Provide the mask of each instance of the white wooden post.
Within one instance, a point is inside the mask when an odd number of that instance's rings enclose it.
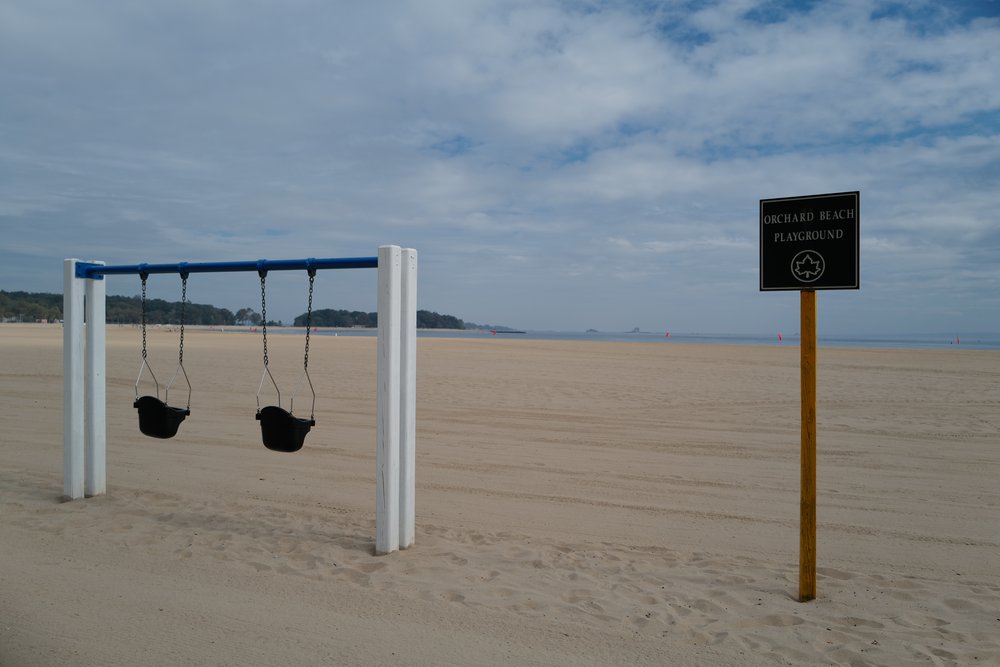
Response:
[[[376,534],[376,554],[383,555],[398,550],[399,544],[399,447],[400,425],[400,326],[401,288],[400,284],[401,252],[399,246],[379,246],[378,251],[377,364]]]
[[[400,439],[399,546],[404,549],[413,545],[415,540],[415,476],[416,338],[417,270],[417,250],[408,248],[402,250],[401,295],[401,318]]]
[[[84,361],[84,283],[75,277],[77,259],[65,259],[64,263],[63,346],[64,386],[64,497],[69,500],[84,497],[84,452],[85,430]]]
[[[106,493],[106,297],[106,280],[102,279],[85,279],[86,306],[85,403],[86,416],[85,423],[86,433],[84,458],[85,479],[84,494],[88,497]],[[103,265],[104,261],[93,263]]]

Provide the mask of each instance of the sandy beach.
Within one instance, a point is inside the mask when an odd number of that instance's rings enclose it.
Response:
[[[108,328],[108,494],[62,503],[62,329],[57,325],[1,325],[0,386],[4,412],[0,457],[0,665],[543,665],[1000,664],[1000,353],[990,351],[819,349],[818,600],[798,603],[799,422],[798,347],[427,338],[418,340],[417,537],[413,549],[375,557],[375,338],[315,336],[309,368],[317,391],[316,426],[298,454],[266,451],[253,412],[262,365],[258,334],[188,330],[184,362],[194,388],[190,416],[173,440],[140,435],[132,403],[141,342],[138,328]],[[301,336],[269,336],[271,369],[284,392],[300,383]],[[149,363],[163,380],[176,366],[177,331],[149,331]]]

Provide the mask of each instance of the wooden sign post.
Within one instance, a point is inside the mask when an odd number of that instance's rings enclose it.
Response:
[[[817,360],[816,289],[859,289],[859,191],[811,196],[760,200],[760,291],[795,290],[800,292],[800,380],[801,414],[799,601],[806,602],[816,598],[817,525]]]
[[[803,289],[800,293],[800,368],[801,408],[800,513],[800,557],[799,602],[814,600],[816,596],[816,418],[816,373],[817,363],[816,348],[817,344],[816,325],[816,291]]]

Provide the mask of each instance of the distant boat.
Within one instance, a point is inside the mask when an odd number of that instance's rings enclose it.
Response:
[[[491,330],[492,335],[495,336],[499,334],[526,334],[526,331],[522,330],[499,330],[493,329],[495,330]]]

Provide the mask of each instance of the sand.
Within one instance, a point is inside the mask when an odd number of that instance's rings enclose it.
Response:
[[[383,557],[374,556],[374,338],[314,337],[309,361],[317,391],[316,426],[300,453],[281,454],[264,450],[253,415],[261,365],[258,335],[188,330],[184,361],[195,388],[191,416],[171,441],[142,437],[132,405],[140,342],[138,329],[110,327],[108,334],[108,495],[62,503],[62,331],[57,325],[4,325],[0,327],[0,390],[4,412],[0,459],[0,665],[438,665],[999,664],[1000,649],[1000,353],[987,351],[820,349],[819,364],[818,600],[798,603],[798,348],[478,339],[420,339],[418,346],[417,536],[414,548]],[[277,380],[291,393],[301,362],[301,337],[271,336],[269,357]],[[150,364],[163,380],[174,371],[177,333],[160,329],[150,332]]]

